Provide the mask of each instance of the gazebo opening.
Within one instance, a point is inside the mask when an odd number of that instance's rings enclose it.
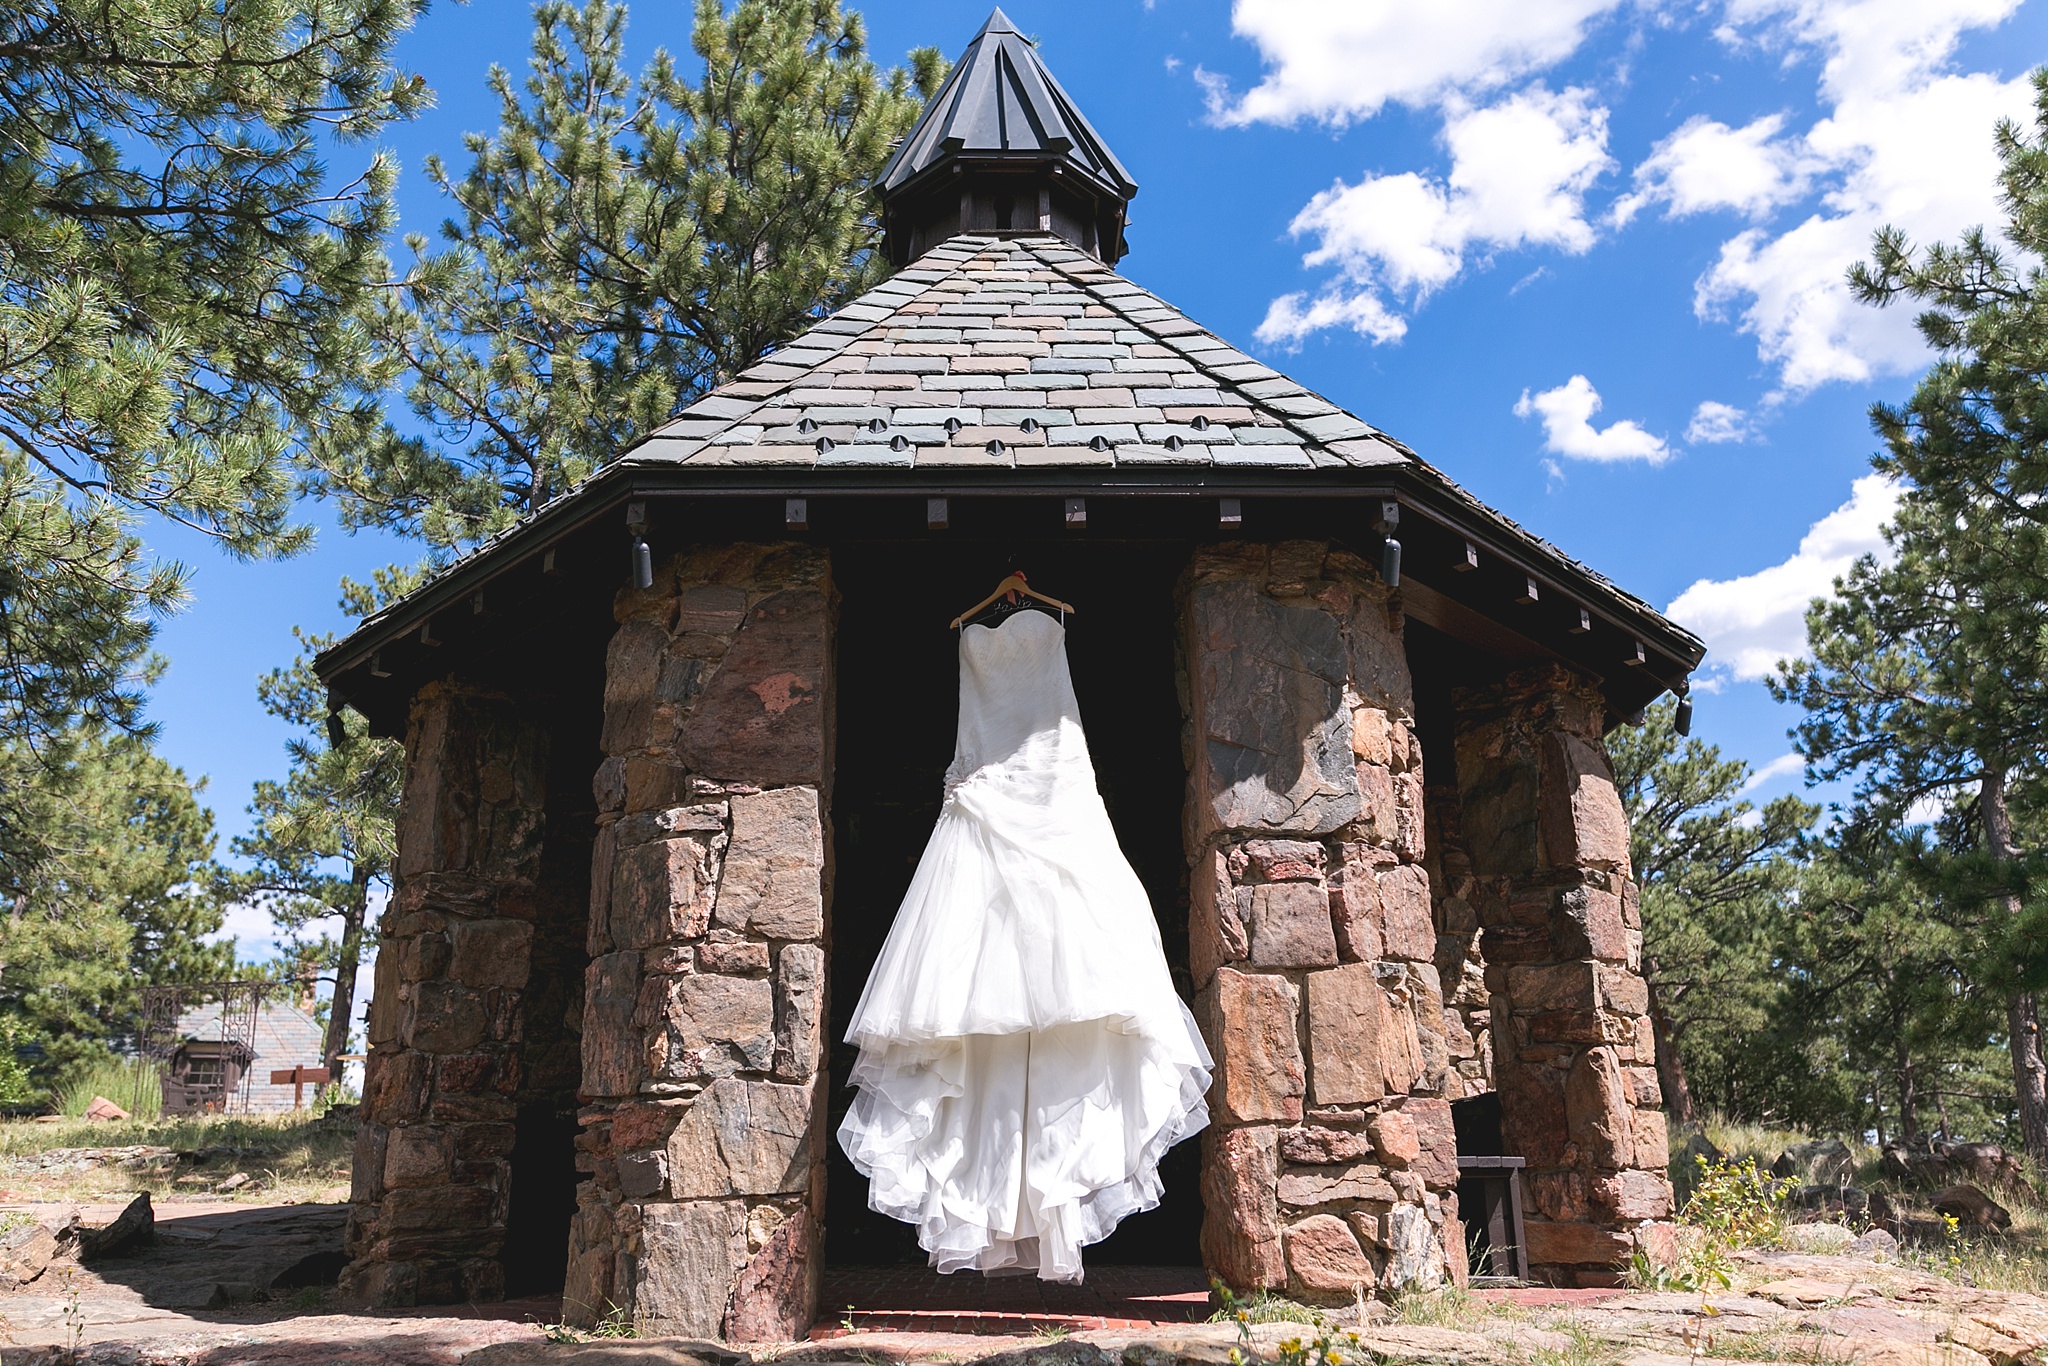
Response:
[[[1174,586],[1189,547],[1161,542],[984,534],[971,525],[949,536],[839,543],[832,571],[840,595],[834,706],[837,723],[833,793],[830,1131],[835,1130],[853,1096],[847,1084],[855,1051],[840,1041],[941,807],[943,772],[952,758],[958,706],[957,635],[946,624],[1014,568],[1078,610],[1068,622],[1068,657],[1098,779],[1121,845],[1152,900],[1177,988],[1189,998],[1186,869],[1181,830],[1185,783],[1176,670]],[[1126,1220],[1113,1237],[1089,1250],[1091,1264],[1196,1264],[1201,1216],[1198,1142],[1178,1146],[1161,1166],[1166,1191],[1161,1208]],[[912,1228],[867,1209],[867,1182],[831,1141],[826,1216],[828,1263],[844,1266],[925,1263]],[[974,513],[956,502],[955,518]]]

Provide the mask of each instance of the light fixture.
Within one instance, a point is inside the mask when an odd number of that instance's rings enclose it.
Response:
[[[1477,546],[1468,540],[1463,545],[1462,556],[1452,564],[1453,571],[1461,573],[1475,571],[1479,566],[1479,552]]]
[[[1678,698],[1674,715],[1674,723],[1677,734],[1682,737],[1689,737],[1692,729],[1693,713],[1693,701],[1690,696],[1689,680],[1683,680],[1678,686]]]
[[[928,530],[943,530],[949,527],[949,500],[944,497],[932,497],[927,499],[927,522]]]
[[[796,531],[809,530],[808,507],[807,499],[794,497],[785,499],[785,524],[787,530]]]
[[[644,591],[652,588],[654,582],[651,549],[644,537],[638,537],[632,544],[632,567],[634,587],[638,590]]]
[[[1401,575],[1402,544],[1397,538],[1400,519],[1400,504],[1394,500],[1385,500],[1380,505],[1380,515],[1373,527],[1384,536],[1381,565],[1381,577],[1390,589],[1399,588]]]
[[[1237,498],[1219,498],[1218,503],[1218,512],[1219,530],[1235,530],[1241,528],[1243,521],[1242,500]]]

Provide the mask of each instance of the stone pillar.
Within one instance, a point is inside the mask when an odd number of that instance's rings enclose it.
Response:
[[[415,697],[408,730],[393,904],[383,918],[367,1034],[370,1049],[354,1165],[343,1294],[379,1307],[498,1299],[503,1291],[502,1251],[519,1070],[520,996],[527,979],[540,872],[548,733],[508,697],[436,682]]]
[[[1435,1286],[1464,1256],[1456,1212],[1456,1148],[1443,1088],[1448,1063],[1424,843],[1423,779],[1400,621],[1384,586],[1361,559],[1317,542],[1223,546],[1199,551],[1182,584],[1189,718],[1190,957],[1199,1017],[1218,1063],[1204,1148],[1204,1261],[1212,1273],[1237,1288],[1270,1287],[1318,1301],[1349,1301],[1356,1292]]]
[[[1456,745],[1463,834],[1473,876],[1491,1004],[1493,1068],[1508,1149],[1527,1160],[1526,1242],[1532,1275],[1563,1285],[1611,1285],[1633,1250],[1668,1256],[1672,1192],[1666,1176],[1667,1146],[1640,955],[1643,936],[1629,856],[1629,828],[1602,742],[1605,703],[1593,685],[1556,665],[1518,671],[1496,686],[1459,694]]]
[[[735,546],[689,552],[666,564],[650,591],[621,593],[607,668],[603,763],[596,779],[600,821],[594,855],[583,1059],[581,1165],[590,1172],[574,1223],[565,1314],[584,1325],[617,1313],[643,1333],[758,1340],[802,1338],[815,1315],[822,1247],[826,900],[832,595],[825,552],[798,546]]]

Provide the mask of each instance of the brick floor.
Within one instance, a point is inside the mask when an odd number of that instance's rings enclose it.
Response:
[[[970,1273],[943,1276],[924,1267],[831,1267],[824,1272],[819,1326],[810,1333],[814,1341],[847,1335],[849,1320],[855,1333],[898,1332],[1015,1335],[1056,1327],[1079,1331],[1200,1322],[1210,1314],[1207,1276],[1200,1267],[1108,1267],[1090,1268],[1082,1286],[1052,1285],[1030,1276],[992,1278]]]

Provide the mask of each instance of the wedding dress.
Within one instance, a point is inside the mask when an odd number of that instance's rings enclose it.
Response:
[[[1212,1059],[1170,979],[1147,894],[1120,850],[1097,787],[1066,662],[1062,624],[1038,611],[1019,611],[995,628],[972,624],[962,630],[959,734],[941,814],[853,1016],[847,1039],[860,1049],[851,1079],[859,1091],[837,1133],[841,1146],[870,1183],[870,1208],[915,1225],[932,1265],[942,1272],[1036,1273],[1044,1280],[1079,1282],[1082,1247],[1106,1237],[1122,1218],[1159,1204],[1161,1154],[1204,1126]]]

